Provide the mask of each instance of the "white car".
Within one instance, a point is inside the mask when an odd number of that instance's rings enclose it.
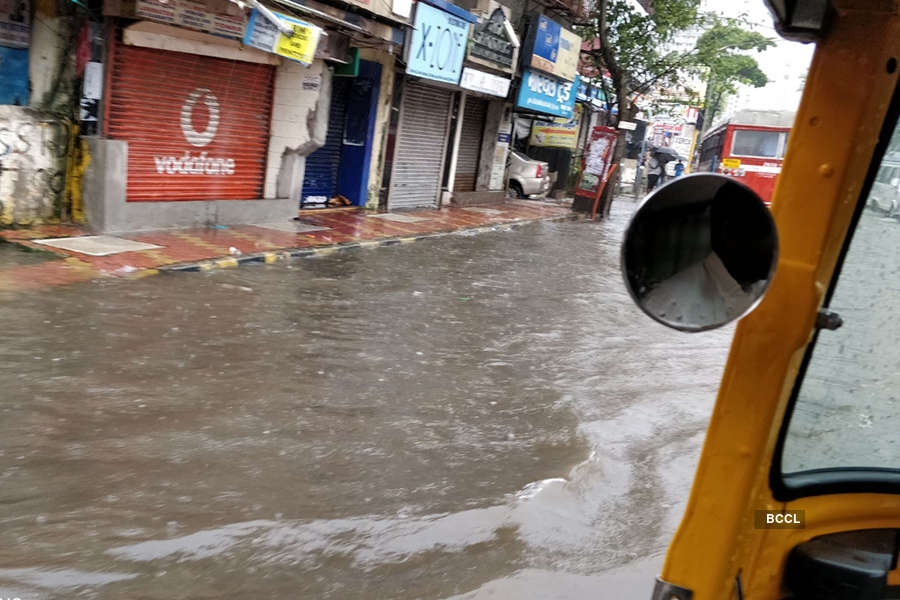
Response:
[[[518,151],[510,150],[508,159],[509,177],[508,189],[515,197],[526,198],[535,195],[543,195],[550,191],[551,180],[548,163],[531,159]]]

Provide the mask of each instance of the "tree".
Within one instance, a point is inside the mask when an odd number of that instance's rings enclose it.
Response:
[[[759,34],[744,30],[738,20],[724,20],[701,14],[699,10],[700,0],[654,0],[651,12],[640,12],[627,0],[597,0],[586,22],[579,30],[582,38],[599,40],[599,48],[582,53],[601,75],[608,73],[612,89],[604,89],[609,114],[617,113],[613,124],[632,120],[636,114],[641,96],[659,88],[680,88],[688,75],[702,73],[708,78],[707,94],[720,103],[738,82],[765,85],[765,78],[754,59],[741,53],[751,50],[761,50],[773,43]],[[681,49],[674,43],[679,34],[692,28],[707,29],[693,46]],[[624,133],[621,129],[612,162],[620,162],[625,150]],[[607,198],[615,186],[613,181],[607,187]],[[601,76],[601,85],[606,86],[606,79]]]
[[[736,91],[736,85],[740,83],[757,87],[764,87],[768,82],[768,78],[762,71],[754,58],[743,53],[749,51],[762,51],[774,45],[773,41],[756,32],[745,30],[736,22],[717,21],[712,27],[700,36],[695,47],[696,64],[707,70],[706,80],[707,86],[704,103],[704,126],[708,127],[721,109],[722,103],[726,97]]]

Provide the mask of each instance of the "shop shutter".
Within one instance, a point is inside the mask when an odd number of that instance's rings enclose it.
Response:
[[[268,144],[274,70],[273,66],[123,45],[119,43],[114,49],[109,115],[107,130],[109,138],[128,140],[127,201],[253,199],[262,197]]]
[[[325,145],[309,155],[306,160],[302,192],[303,202],[309,202],[311,197],[324,197],[326,201],[336,194],[346,114],[346,102],[352,81],[346,78],[334,77],[333,84],[328,129]],[[312,200],[312,202],[322,202],[321,198]]]
[[[443,89],[428,86],[420,82],[409,82],[404,92],[403,104],[393,163],[391,189],[389,204],[390,209],[417,207],[434,207],[438,204],[443,172],[443,162],[448,136],[449,115],[453,92]]]
[[[487,102],[483,99],[468,97],[465,103],[453,191],[460,192],[468,192],[475,191],[476,181],[487,107]]]

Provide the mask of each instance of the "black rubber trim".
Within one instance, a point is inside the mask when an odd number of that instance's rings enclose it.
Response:
[[[802,497],[830,494],[847,493],[900,493],[900,469],[860,468],[820,469],[784,474],[781,469],[786,435],[806,372],[820,334],[818,329],[807,347],[788,403],[779,433],[770,470],[769,484],[775,500],[787,501]],[[829,306],[835,290],[860,217],[900,115],[900,85],[896,85],[857,203],[853,217],[850,224],[822,307]]]

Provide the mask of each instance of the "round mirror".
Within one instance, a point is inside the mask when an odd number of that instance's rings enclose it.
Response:
[[[746,186],[726,176],[713,174],[697,174],[678,178],[660,188],[645,199],[632,218],[626,231],[622,252],[622,267],[625,280],[632,297],[644,312],[664,325],[683,331],[696,332],[720,327],[745,315],[758,304],[772,279],[777,261],[777,233],[770,212],[758,195]]]

